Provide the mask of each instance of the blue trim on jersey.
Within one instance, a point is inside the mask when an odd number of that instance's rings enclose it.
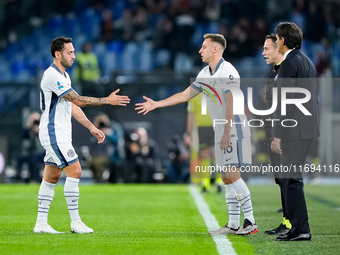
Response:
[[[202,92],[202,89],[201,88],[196,86],[196,84],[195,86],[193,82],[190,86],[197,90],[197,91]]]
[[[228,89],[229,90],[224,91],[224,93],[225,95],[230,93],[232,92]]]
[[[41,95],[41,109],[43,112],[46,108],[45,101],[45,97],[44,93],[42,89],[40,89]]]
[[[73,160],[72,160],[68,162],[67,161],[68,165],[71,165],[76,162],[80,160],[77,158]]]
[[[210,65],[209,67],[209,71],[211,76],[215,74],[219,68],[222,63],[226,61],[222,58],[221,59],[217,65],[215,69],[215,71],[212,75]]]
[[[77,158],[71,161],[67,162],[67,165],[62,164],[58,166],[56,163],[52,162],[45,162],[45,165],[51,165],[59,168],[62,169],[66,166],[71,165],[76,162],[80,160]]]
[[[52,63],[51,66],[52,67],[58,71],[58,72],[64,76],[64,75],[54,63]]]
[[[45,162],[45,165],[51,165],[57,167],[59,166],[53,162]]]
[[[60,98],[69,93],[70,93],[70,91],[74,90],[71,88],[61,94],[60,96],[59,94],[59,98]]]
[[[57,144],[51,144],[51,146],[58,158],[61,162],[62,163],[59,165],[57,166],[61,169],[68,165],[67,162],[67,161],[60,150]]]
[[[242,143],[242,141],[243,140],[239,139],[237,141],[237,148],[238,160],[241,167],[244,164],[243,159]]]
[[[68,162],[65,160],[66,161],[62,164],[58,166],[61,170],[62,169],[80,160],[77,158],[73,160]]]
[[[57,142],[55,132],[55,116],[56,108],[58,100],[58,96],[53,92],[52,91],[52,96],[51,101],[49,115],[49,121],[47,126],[48,128],[48,133],[50,140],[50,144],[56,144]]]
[[[235,124],[237,133],[237,139],[242,139],[244,138],[241,124]],[[234,117],[236,123],[241,123],[239,115],[235,115],[235,119]]]

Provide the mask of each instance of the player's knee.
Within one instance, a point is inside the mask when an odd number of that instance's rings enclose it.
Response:
[[[72,172],[69,177],[80,179],[81,177],[81,172],[82,174],[81,168],[78,168],[73,171]]]
[[[225,185],[229,185],[233,183],[232,179],[230,178],[222,178],[222,182],[223,181]]]
[[[228,177],[228,176],[226,177],[222,177],[222,181],[223,181],[225,185],[229,185],[239,180],[240,178],[241,177],[234,176]]]
[[[43,176],[43,178],[46,182],[56,184],[59,180],[61,175],[59,174],[49,174],[48,176],[46,175]]]

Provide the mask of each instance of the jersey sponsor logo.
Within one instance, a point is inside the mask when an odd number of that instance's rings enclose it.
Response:
[[[228,85],[233,84],[237,84],[236,80],[235,82],[234,80],[234,76],[233,75],[229,75],[229,80],[226,80],[225,84],[226,83]]]
[[[67,152],[67,155],[70,157],[74,157],[75,155],[75,151],[74,153],[73,149],[69,149]]]
[[[57,83],[58,89],[62,89],[63,87],[63,85],[61,85],[60,81],[57,81]]]

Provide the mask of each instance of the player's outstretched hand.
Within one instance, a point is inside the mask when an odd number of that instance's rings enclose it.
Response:
[[[121,96],[116,94],[121,90],[119,89],[117,89],[108,96],[110,97],[107,97],[108,102],[110,105],[114,105],[125,106],[129,103],[130,103],[130,100],[128,96]]]
[[[157,108],[156,103],[151,99],[145,96],[142,97],[147,101],[143,103],[137,103],[135,104],[136,106],[135,110],[138,111],[138,114],[143,113],[143,115],[144,115],[153,110]]]
[[[90,131],[92,135],[96,137],[98,140],[98,144],[102,143],[105,139],[105,134],[100,130],[94,127],[90,130]]]

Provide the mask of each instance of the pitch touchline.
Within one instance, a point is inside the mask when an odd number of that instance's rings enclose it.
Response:
[[[210,209],[204,199],[197,187],[193,185],[189,185],[189,190],[201,215],[203,218],[208,229],[208,231],[218,229],[219,225],[215,217],[211,212]],[[213,234],[211,235],[216,244],[218,253],[221,255],[227,254],[230,255],[235,255],[237,254],[233,248],[231,242],[227,239],[226,235]]]

